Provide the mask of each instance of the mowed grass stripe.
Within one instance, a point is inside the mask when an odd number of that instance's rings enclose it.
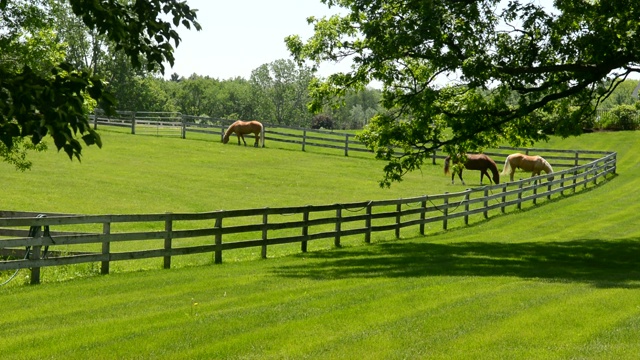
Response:
[[[346,358],[391,359],[395,358],[488,359],[521,358],[632,358],[638,353],[640,261],[635,255],[640,248],[634,217],[639,195],[634,189],[640,169],[630,153],[638,150],[638,133],[592,134],[579,139],[553,140],[547,147],[608,149],[619,151],[619,175],[601,187],[505,215],[497,215],[464,228],[446,231],[437,230],[425,237],[405,234],[401,240],[383,236],[370,245],[356,244],[342,248],[253,261],[237,261],[186,268],[119,273],[106,276],[82,276],[70,281],[0,289],[0,301],[10,314],[0,319],[0,347],[5,358],[143,358],[341,359]],[[444,191],[453,191],[440,166],[427,168],[433,170],[433,182],[444,182]]]

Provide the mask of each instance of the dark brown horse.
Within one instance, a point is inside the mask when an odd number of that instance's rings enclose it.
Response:
[[[491,178],[487,170],[491,170],[493,177],[493,182],[498,185],[500,181],[500,175],[496,163],[488,156],[484,154],[466,154],[466,160],[463,165],[467,170],[477,170],[481,171],[481,176],[480,183],[481,185],[485,174],[491,183]],[[463,168],[461,167],[452,171],[452,185],[454,182],[454,177],[457,172],[463,185],[465,185],[462,175]],[[449,173],[450,156],[445,157],[445,164],[444,168],[445,174]]]
[[[254,147],[259,147],[259,140],[262,139],[262,147],[264,147],[264,127],[260,122],[256,121],[242,121],[238,120],[229,126],[224,135],[223,140],[224,144],[228,143],[230,135],[233,133],[235,133],[238,139],[238,145],[241,145],[240,140],[241,138],[245,146],[247,145],[243,135],[253,133],[255,136],[255,142]]]
[[[525,171],[529,171],[532,173],[532,177],[538,175],[543,171],[548,174],[553,172],[551,165],[545,159],[538,155],[532,156],[519,153],[515,153],[510,155],[506,158],[502,174],[510,173],[510,181],[514,181],[514,174],[517,168],[519,168]],[[554,177],[550,176],[547,181],[553,181]]]

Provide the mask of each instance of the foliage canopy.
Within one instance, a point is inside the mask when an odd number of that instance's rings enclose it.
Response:
[[[516,0],[453,1],[449,0],[422,1],[404,0],[322,0],[326,5],[344,8],[344,13],[320,19],[308,18],[316,33],[305,42],[297,34],[286,38],[288,49],[298,61],[324,62],[350,58],[353,64],[351,71],[332,75],[314,85],[312,109],[319,110],[326,99],[354,88],[361,88],[373,81],[380,83],[383,89],[382,103],[388,111],[376,117],[360,137],[376,154],[377,158],[388,161],[381,186],[389,186],[394,181],[401,181],[405,173],[419,168],[433,149],[442,148],[453,155],[470,151],[478,151],[503,141],[521,147],[546,138],[552,133],[563,136],[580,135],[583,121],[592,115],[595,108],[631,73],[640,71],[640,4],[629,0],[591,1],[554,0],[554,8],[543,7],[538,1]]]
[[[100,137],[90,126],[87,116],[86,100],[92,99],[108,111],[114,110],[114,99],[105,89],[105,81],[87,68],[81,68],[64,60],[64,51],[54,39],[54,13],[60,9],[57,2],[48,0],[16,1],[0,0],[0,48],[4,49],[0,57],[0,144],[9,153],[27,137],[35,145],[40,144],[44,136],[51,135],[58,150],[62,149],[71,157],[80,158],[82,146],[75,136],[80,135],[86,145],[101,144]],[[178,46],[180,37],[173,27],[181,26],[201,28],[196,19],[196,10],[190,9],[186,2],[175,0],[93,1],[67,0],[73,13],[85,26],[105,38],[108,43],[126,54],[134,68],[158,69],[164,72],[164,62],[174,65],[173,45]],[[34,59],[33,50],[47,49]],[[42,39],[49,40],[44,47]],[[52,33],[48,38],[42,34]],[[40,43],[32,44],[35,38]],[[167,15],[170,20],[162,20]]]

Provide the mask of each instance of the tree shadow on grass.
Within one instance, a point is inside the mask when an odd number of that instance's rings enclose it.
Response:
[[[467,242],[442,244],[406,241],[377,244],[372,246],[348,248],[322,252],[315,252],[295,255],[310,260],[301,265],[282,266],[274,269],[275,275],[284,277],[323,279],[390,277],[461,276],[506,276],[564,282],[580,282],[608,288],[613,287],[640,288],[640,239],[633,238],[610,241],[598,240],[579,240],[563,242],[533,242],[519,243]]]

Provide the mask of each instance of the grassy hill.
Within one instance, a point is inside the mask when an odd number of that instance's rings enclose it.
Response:
[[[460,228],[422,237],[417,234],[400,239],[377,239],[371,245],[353,246],[268,259],[139,272],[125,272],[104,276],[81,276],[71,281],[0,288],[0,302],[5,310],[0,321],[0,350],[4,358],[153,358],[334,359],[355,358],[386,359],[404,358],[481,359],[527,358],[532,359],[567,358],[602,359],[635,358],[640,351],[640,288],[640,230],[637,226],[640,132],[589,134],[539,145],[554,148],[608,150],[618,151],[618,175],[608,183],[579,194]],[[71,163],[53,151],[38,155],[34,169],[21,175],[2,165],[4,209],[88,213],[191,211],[264,206],[314,204],[403,197],[463,189],[462,185],[450,185],[440,166],[429,166],[386,191],[376,185],[383,165],[365,157],[344,157],[267,148],[255,149],[205,142],[103,133],[105,149],[87,151],[82,164]]]

